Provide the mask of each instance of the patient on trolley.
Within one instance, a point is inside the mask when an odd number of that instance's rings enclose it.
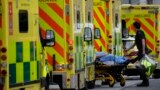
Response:
[[[128,65],[130,62],[129,58],[125,56],[119,56],[111,54],[108,54],[104,52],[96,52],[96,60],[97,60],[103,63],[103,64],[110,65],[120,64],[121,66],[121,64]]]

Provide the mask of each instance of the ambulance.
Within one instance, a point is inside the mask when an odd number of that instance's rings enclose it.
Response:
[[[85,44],[84,48],[85,47],[84,49],[85,53],[84,51],[85,55],[85,64],[86,62],[85,66],[86,64],[85,69],[86,79],[86,83],[88,88],[94,88],[95,84],[95,63],[94,65],[95,58],[94,41],[95,39],[99,39],[100,37],[100,31],[98,29],[94,29],[94,25],[93,21],[94,23],[93,16],[93,0],[86,0],[85,3],[85,20],[84,35],[84,46]]]
[[[107,54],[113,54],[115,56],[121,56],[123,55],[122,48],[121,31],[121,13],[120,15],[121,9],[121,0],[93,0],[94,2],[93,6],[94,24],[94,29],[100,31],[100,39],[95,39],[94,41],[95,53],[98,52],[105,52]],[[100,73],[95,72],[96,80],[97,81],[101,82],[105,84],[106,82],[112,87],[115,83],[116,80],[115,79],[112,75],[107,75],[106,77],[98,75]],[[110,67],[108,68],[112,68],[110,64],[111,63],[107,63],[107,65]],[[118,63],[113,62],[113,65],[115,65]],[[123,84],[124,86],[124,83]]]
[[[92,0],[39,0],[39,14],[40,30],[44,35],[46,32],[46,30],[50,30],[55,32],[55,45],[52,47],[45,47],[46,54],[47,58],[48,69],[49,71],[47,75],[48,76],[49,76],[48,80],[50,80],[54,83],[57,83],[60,87],[62,89],[84,89],[88,88],[86,83],[90,83],[92,87],[94,80],[94,70],[93,57],[94,59],[93,52],[93,29],[92,20],[93,22],[92,15]]]
[[[135,30],[133,28],[133,22],[139,22],[141,24],[141,28],[144,32],[146,37],[146,43],[148,48],[152,50],[153,51],[149,54],[154,58],[155,61],[159,62],[160,58],[160,34],[159,36],[160,29],[159,31],[160,25],[159,21],[160,17],[159,16],[160,6],[156,5],[122,5],[121,11],[122,23],[122,34],[123,40],[122,40],[125,47],[125,48],[129,48],[134,42]],[[130,75],[137,75],[138,73],[135,67],[135,64],[129,64],[126,71],[125,70],[125,74]],[[134,49],[130,51],[137,51],[137,48],[134,48]],[[133,58],[137,55],[135,54],[131,54],[134,55],[130,58]]]
[[[121,0],[112,0],[112,22],[111,20],[112,24],[111,22],[112,28],[112,37],[111,41],[112,39],[112,44],[109,45],[111,49],[111,46],[113,51],[111,52],[115,55],[119,56],[123,56],[123,47],[122,38],[121,34],[122,36],[121,28],[122,30],[121,23]]]
[[[42,52],[39,35],[38,10],[38,0],[0,0],[0,90],[40,90],[41,88],[41,61],[44,60],[40,57],[42,56],[41,52]],[[51,34],[45,36],[51,37],[53,36],[49,35]],[[48,38],[48,44],[50,39]],[[45,41],[45,40],[46,39],[42,40]]]
[[[99,52],[101,51],[108,52],[110,49],[110,51],[113,49],[109,48],[108,49],[109,43],[106,42],[110,41],[107,39],[112,38],[112,34],[111,32],[113,31],[110,31],[112,27],[111,26],[110,22],[111,18],[110,18],[112,14],[111,13],[111,9],[112,11],[111,6],[112,0],[93,0],[93,15],[94,25],[94,29],[96,29],[100,30],[101,37],[99,38],[101,39],[95,39],[94,42],[95,51]]]
[[[120,14],[121,16],[120,11],[121,1],[119,0],[93,0],[94,2],[93,6],[94,14],[93,12],[94,18],[94,27],[95,29],[99,29],[100,31],[101,36],[100,39],[95,39],[94,42],[95,51],[98,52],[103,51],[101,52],[111,53],[109,54],[121,55],[121,49],[122,49],[121,46],[122,45],[121,40],[120,31],[121,29]],[[119,48],[120,50],[118,50]]]

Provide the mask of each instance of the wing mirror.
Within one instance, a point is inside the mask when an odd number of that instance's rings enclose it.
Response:
[[[92,39],[92,29],[89,27],[85,27],[84,30],[84,41],[91,41]]]
[[[53,31],[54,30],[46,30],[46,36],[45,40],[46,44],[45,42],[46,46],[51,46],[55,45],[55,35]]]

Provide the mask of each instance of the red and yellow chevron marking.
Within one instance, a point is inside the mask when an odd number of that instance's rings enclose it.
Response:
[[[49,29],[54,31],[55,33],[56,38],[55,42],[56,41],[54,46],[52,47],[48,47],[46,48],[48,59],[49,64],[52,65],[56,63],[60,64],[64,64],[66,63],[65,58],[66,49],[65,44],[68,41],[66,41],[69,37],[69,32],[70,31],[65,31],[65,27],[67,28],[66,30],[69,28],[69,22],[70,24],[69,20],[70,18],[69,16],[65,16],[64,13],[65,7],[65,3],[68,4],[69,4],[69,0],[56,0],[58,1],[50,2],[39,2],[39,8],[40,24],[40,29],[44,37],[45,35],[45,30]],[[54,58],[53,60],[53,55],[55,55],[55,62],[53,62]]]
[[[127,18],[125,20],[126,22],[126,26],[129,31],[130,34],[135,34],[135,30],[133,28],[133,24],[132,26],[133,22],[135,22],[136,21],[140,23],[141,24],[141,28],[145,33],[146,37],[146,41],[147,45],[151,50],[152,48],[152,50],[155,54],[155,49],[157,37],[157,26],[155,26],[154,21],[156,19],[152,18],[149,18],[145,17],[147,18],[135,18],[131,19]]]
[[[109,4],[108,6],[109,2],[101,1],[94,0],[94,9],[93,13],[94,17],[94,28],[99,28],[101,33],[101,39],[99,40],[95,40],[94,43],[96,51],[101,51],[102,48],[102,51],[107,51],[107,36],[109,33],[109,27],[110,29],[109,24],[109,16],[106,15],[106,10],[109,6]]]

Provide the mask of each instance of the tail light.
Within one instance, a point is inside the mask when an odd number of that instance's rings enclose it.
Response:
[[[72,69],[72,65],[74,60],[73,55],[73,40],[69,40],[69,49],[68,60],[67,69],[71,70]]]
[[[68,41],[70,45],[73,45],[73,40],[70,40]]]
[[[70,79],[70,78],[68,78],[67,80],[69,83]]]
[[[110,35],[107,37],[112,38],[112,35]]]
[[[71,58],[69,59],[69,63],[73,63],[73,60],[75,59]]]
[[[2,60],[6,60],[7,58],[7,56],[6,55],[2,55],[1,58]]]
[[[1,73],[4,77],[5,76],[7,75],[7,71],[6,70],[2,70]]]
[[[107,42],[112,43],[112,40],[110,40]]]
[[[1,47],[1,52],[4,53],[8,50],[7,49],[3,47],[2,49]]]
[[[6,61],[7,57],[5,54],[7,51],[8,50],[4,47],[3,46],[0,50],[2,53],[0,57],[1,61],[2,59],[3,61],[2,60],[0,64],[1,64],[1,70],[0,68],[1,72],[0,70],[2,76],[6,76],[7,74],[7,73],[6,69],[7,65]]]
[[[107,51],[112,52],[112,49],[110,49]]]
[[[73,50],[73,46],[69,46],[69,50]]]

